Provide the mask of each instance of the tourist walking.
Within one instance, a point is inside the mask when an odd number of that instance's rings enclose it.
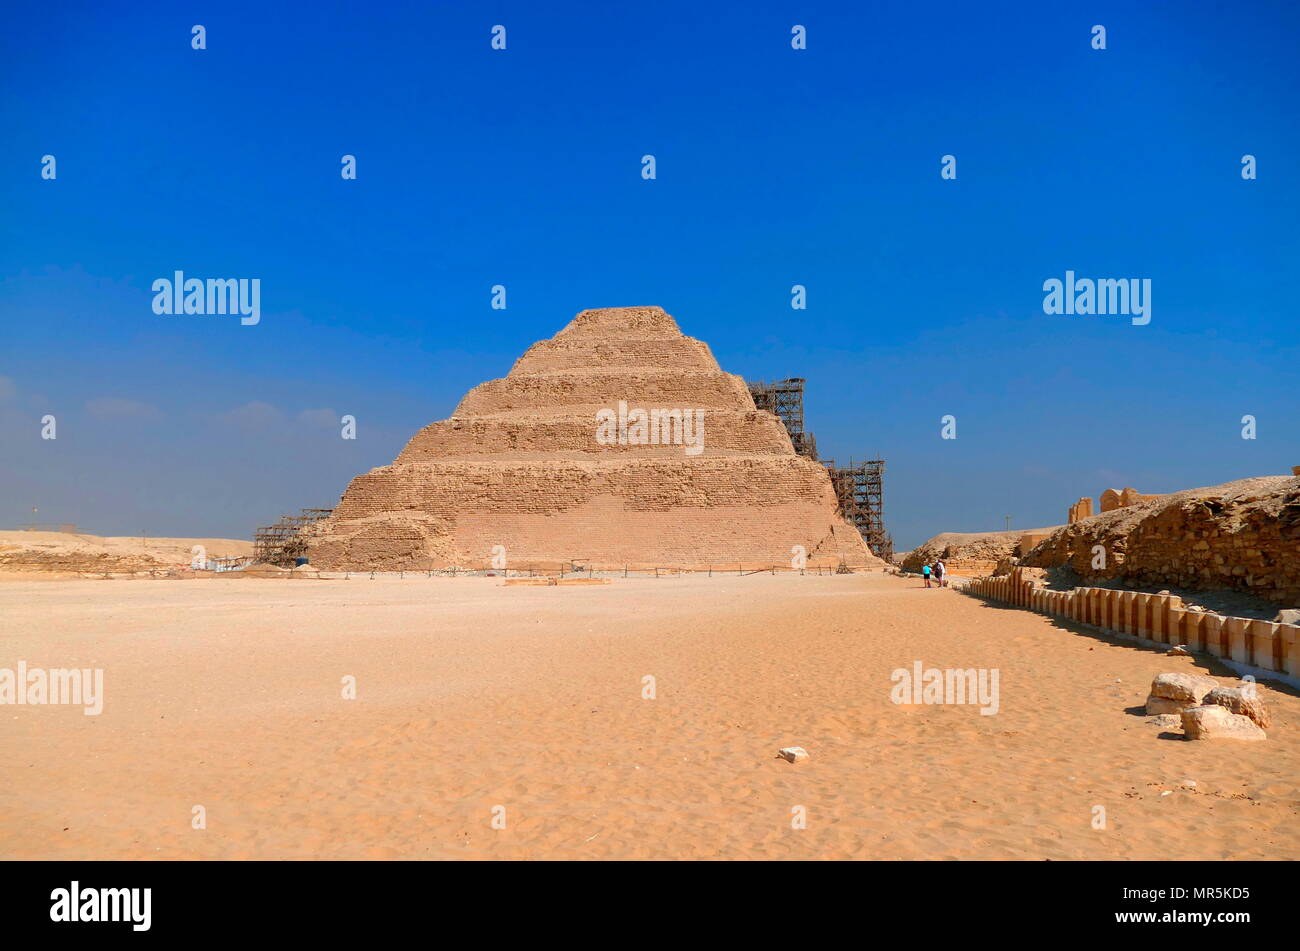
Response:
[[[923,566],[922,572],[926,588],[931,588],[931,574],[932,570],[930,565],[928,564]]]
[[[934,568],[934,573],[939,587],[946,587],[946,567],[941,559],[936,561]]]

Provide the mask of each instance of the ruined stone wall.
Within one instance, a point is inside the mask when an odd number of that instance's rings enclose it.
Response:
[[[1100,498],[1100,511],[1104,513],[1119,508],[1163,497],[1158,494],[1143,494],[1131,487],[1127,487],[1121,491],[1111,488],[1105,489]]]
[[[1243,480],[1212,488],[1194,489],[1141,501],[1059,529],[1021,559],[1023,565],[1041,567],[1068,566],[1084,579],[1116,579],[1131,585],[1240,590],[1286,606],[1300,606],[1300,478],[1280,476]],[[1095,546],[1100,546],[1105,558],[1105,567],[1095,568]]]
[[[306,532],[312,564],[325,568],[427,568],[485,564],[500,545],[511,564],[581,560],[610,566],[657,567],[744,564],[790,565],[796,546],[824,562],[879,566],[856,531],[840,516],[828,474],[821,465],[796,455],[780,420],[756,409],[743,379],[723,372],[705,344],[682,335],[673,318],[658,308],[613,308],[582,312],[555,337],[531,346],[505,378],[474,386],[448,420],[432,423],[414,436],[395,462],[354,478],[332,516]],[[597,412],[617,411],[621,402],[630,410],[704,410],[703,452],[690,455],[685,446],[606,443],[597,438]]]
[[[1071,524],[1091,517],[1098,512],[1103,513],[1142,502],[1163,498],[1158,494],[1142,494],[1130,486],[1122,490],[1110,488],[1103,491],[1099,499],[1099,509],[1094,509],[1092,497],[1083,497],[1069,508],[1067,523]]]
[[[1282,673],[1293,678],[1300,677],[1300,626],[1264,620],[1225,616],[1186,609],[1180,597],[1082,586],[1068,591],[1047,589],[1019,567],[1006,575],[976,579],[961,588],[966,594],[1002,602],[1104,629],[1148,644],[1183,645],[1194,653],[1204,653],[1264,672]]]
[[[930,539],[907,554],[902,563],[903,570],[918,573],[923,566],[942,559],[951,573],[991,572],[1000,562],[1018,556],[1028,549],[1022,546],[1026,537],[1040,539],[1050,534],[1053,529],[1040,529],[979,533],[943,533]]]

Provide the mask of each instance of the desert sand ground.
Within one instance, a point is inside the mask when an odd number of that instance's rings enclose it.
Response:
[[[252,555],[253,545],[247,541],[215,538],[157,538],[149,536],[117,537],[42,531],[0,530],[0,570],[5,576],[23,572],[36,578],[65,577],[91,572],[125,572],[190,566],[194,546],[201,546],[209,557],[228,557]]]
[[[1196,670],[1197,661],[1110,641],[1029,612],[993,606],[910,579],[871,575],[632,579],[588,587],[503,587],[500,579],[260,580],[0,582],[0,666],[104,667],[106,703],[98,718],[71,707],[0,706],[0,856],[8,858],[471,858],[1300,859],[1300,696],[1263,685],[1275,719],[1267,742],[1188,742],[1136,716],[1154,673]],[[920,659],[926,666],[999,668],[1001,710],[985,717],[973,706],[896,706],[890,700],[890,672]],[[788,744],[805,746],[811,758],[793,765],[774,755]],[[343,700],[341,681],[355,676],[358,699]],[[190,828],[195,805],[206,808],[206,830]],[[644,676],[656,677],[657,699],[642,699]],[[1091,827],[1097,804],[1106,808],[1107,829]],[[796,806],[806,807],[806,829],[791,828]],[[495,806],[504,806],[505,829],[491,827]]]

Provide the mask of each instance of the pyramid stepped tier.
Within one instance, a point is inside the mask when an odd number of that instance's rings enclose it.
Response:
[[[683,463],[642,460],[611,462],[460,463],[392,465],[355,479],[333,517],[343,524],[371,530],[358,538],[340,537],[324,541],[314,551],[312,561],[356,567],[431,567],[446,554],[442,526],[452,526],[460,564],[486,565],[496,545],[503,545],[512,563],[556,562],[570,560],[637,567],[750,563],[789,565],[795,544],[809,551],[831,548],[834,559],[852,552],[861,563],[860,536],[835,516],[835,498],[822,466],[801,457],[765,457]],[[406,537],[412,524],[429,533],[426,546],[391,562],[382,546],[387,532]]]
[[[437,464],[393,464],[356,477],[332,517],[345,521],[393,512],[417,512],[440,518],[461,518],[468,512],[519,515],[559,516],[596,497],[617,497],[626,511],[663,512],[683,508],[750,505],[771,510],[806,499],[809,504],[833,503],[834,495],[824,469],[815,462],[794,456],[740,457],[684,462],[651,460],[524,462],[449,462]]]
[[[607,368],[618,367],[637,369],[698,369],[718,372],[718,364],[705,343],[685,337],[674,339],[650,338],[609,338],[595,341],[586,339],[552,339],[534,344],[516,363],[510,375],[603,367]]]
[[[549,341],[543,343],[564,342],[578,340],[597,342],[610,339],[661,339],[677,341],[685,340],[695,344],[701,343],[684,336],[674,318],[657,306],[600,308],[582,311]]]
[[[431,423],[414,436],[396,460],[396,464],[445,461],[492,460],[594,459],[599,457],[680,459],[685,455],[683,446],[664,440],[659,444],[602,444],[595,439],[596,423],[593,413],[578,415],[549,415],[542,418],[513,415],[457,418]],[[706,410],[703,417],[703,446],[696,458],[759,454],[789,456],[792,451],[789,436],[780,421],[770,413],[756,411]],[[671,419],[667,426],[667,435],[678,432],[679,422]]]
[[[714,369],[640,369],[602,368],[512,374],[503,379],[489,381],[474,387],[462,400],[452,417],[511,414],[566,414],[577,412],[593,415],[602,408],[615,409],[621,400],[631,406],[688,409],[706,409],[755,410],[753,402],[743,379]]]
[[[672,317],[656,307],[585,310],[555,337],[530,347],[505,378],[480,384],[467,394],[449,420],[431,423],[414,436],[394,463],[354,478],[332,516],[306,531],[312,563],[324,569],[416,569],[485,565],[503,546],[509,567],[576,560],[609,567],[660,567],[749,564],[788,565],[800,545],[812,563],[880,564],[839,511],[826,469],[796,454],[778,418],[757,410],[742,379],[722,371],[705,343],[683,336]],[[662,427],[643,425],[651,414]]]

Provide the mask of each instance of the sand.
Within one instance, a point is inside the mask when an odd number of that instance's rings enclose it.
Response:
[[[38,531],[0,530],[0,575],[21,573],[26,574],[64,577],[93,572],[125,572],[189,567],[194,545],[202,546],[210,558],[252,555],[253,545],[249,541],[215,538],[162,538],[134,536],[117,537],[72,533]]]
[[[504,586],[500,579],[265,580],[0,582],[0,666],[103,666],[107,698],[99,718],[68,707],[0,707],[0,858],[431,858],[1300,859],[1300,697],[1262,686],[1275,722],[1265,743],[1187,742],[1136,715],[1154,673],[1198,670],[1197,658],[1175,657],[1076,632],[1044,616],[988,604],[908,578],[871,575],[632,579],[591,586]],[[926,666],[999,668],[1000,713],[982,717],[975,706],[895,706],[890,672],[920,659]],[[775,757],[778,748],[798,745],[811,757],[794,765]],[[206,830],[190,828],[195,804],[206,808]],[[354,675],[358,699],[343,700],[341,680]],[[657,699],[642,699],[644,676],[654,676]],[[806,829],[791,828],[794,808],[806,808]],[[1097,805],[1106,809],[1107,829],[1091,827]],[[504,807],[505,829],[491,825],[497,806]]]

